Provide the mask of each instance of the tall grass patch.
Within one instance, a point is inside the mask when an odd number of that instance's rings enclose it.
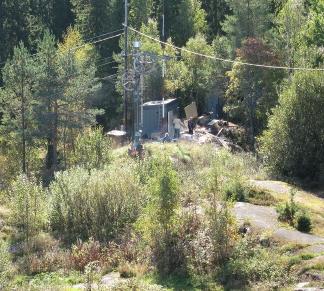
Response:
[[[128,165],[106,167],[104,170],[93,170],[89,173],[88,169],[76,168],[63,172],[57,174],[55,180],[50,187],[50,191],[52,198],[51,223],[52,228],[57,235],[61,236],[67,242],[74,242],[78,239],[86,240],[92,237],[97,240],[104,241],[114,238],[128,225],[135,221],[145,201],[145,197],[141,189],[138,178],[134,173],[133,167]]]

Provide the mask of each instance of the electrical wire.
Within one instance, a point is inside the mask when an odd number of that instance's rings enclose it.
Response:
[[[111,61],[109,62],[97,65],[96,67],[99,68],[104,66],[107,65],[114,63],[117,63],[117,61]]]
[[[135,29],[131,27],[127,27],[131,30],[140,35],[159,43],[173,48],[182,51],[198,56],[218,61],[227,62],[227,63],[244,65],[247,66],[264,68],[273,69],[293,70],[298,71],[296,70],[305,71],[315,71],[324,72],[324,68],[317,68],[295,67],[288,67],[284,66],[266,65],[250,63],[232,60],[204,54],[192,51],[185,48],[182,48],[174,45],[167,42],[165,42],[150,36]]]
[[[110,75],[100,78],[98,79],[100,80],[108,80],[112,77],[118,76],[118,73]]]
[[[114,33],[121,32],[125,29],[118,29],[120,30],[116,30],[111,32],[104,33],[100,35],[95,36],[91,38],[86,39],[83,41],[88,42],[89,42],[95,39],[105,36],[106,36]]]
[[[118,37],[122,35],[123,35],[123,33],[119,33],[119,34],[108,37],[98,40],[92,42],[86,41],[85,42],[85,43],[79,46],[73,47],[70,49],[71,51],[79,49],[86,46],[86,45],[90,45],[99,43],[104,41]],[[96,36],[89,40],[91,40],[110,34],[118,32],[123,30],[116,30],[118,31],[107,32],[107,33]],[[35,53],[30,56],[32,57],[36,56],[40,53]],[[0,65],[6,64],[6,61],[2,62],[1,61]]]
[[[77,50],[88,45],[96,44],[104,41],[118,37],[124,34],[122,33],[112,36],[106,38],[91,42],[86,43],[82,45],[72,48],[70,49],[73,50]]]

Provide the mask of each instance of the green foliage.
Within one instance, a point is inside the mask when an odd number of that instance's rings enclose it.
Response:
[[[89,173],[87,169],[76,168],[63,172],[58,173],[55,180],[50,186],[50,191],[53,202],[51,216],[51,224],[54,231],[58,236],[62,236],[66,242],[74,242],[78,239],[86,240],[92,237],[97,240],[105,241],[115,237],[122,232],[125,227],[136,220],[145,201],[145,198],[142,193],[137,179],[131,166],[127,165],[109,166],[103,170],[93,170]]]
[[[0,240],[0,289],[5,289],[9,281],[10,270],[11,266],[11,258],[9,252],[9,247],[7,243],[2,240]]]
[[[235,64],[230,72],[228,72],[229,80],[229,85],[226,92],[226,99],[225,110],[231,119],[242,124],[248,129],[250,140],[250,145],[254,144],[254,136],[259,135],[266,126],[267,117],[277,102],[277,88],[281,81],[283,76],[283,72],[258,68]],[[242,43],[242,48],[237,51],[237,60],[240,61],[268,65],[279,65],[279,56],[269,46],[259,39],[249,38]]]
[[[287,65],[292,66],[296,65],[300,61],[297,56],[302,44],[301,33],[301,29],[305,24],[306,19],[305,16],[305,12],[304,1],[298,0],[289,0],[284,3],[276,18],[278,34],[278,38],[282,43],[282,48],[284,48],[284,55]]]
[[[41,185],[39,185],[33,177],[29,178],[24,175],[20,175],[12,184],[8,191],[10,212],[10,223],[17,228],[21,235],[22,239],[27,242],[27,246],[28,248],[30,239],[46,227],[48,220],[48,197],[43,189]]]
[[[17,276],[13,282],[12,285],[19,288],[23,290],[61,290],[65,288],[69,288],[71,285],[75,285],[84,282],[84,279],[81,273],[77,271],[71,271],[67,273],[62,270],[55,272],[46,272],[32,276]]]
[[[207,13],[206,18],[208,26],[208,30],[207,30],[209,38],[213,38],[215,35],[219,35],[222,33],[222,29],[221,24],[225,19],[226,16],[229,12],[229,7],[226,1],[227,0],[202,0],[202,6],[206,12]]]
[[[229,257],[231,253],[234,243],[236,234],[235,223],[230,211],[230,205],[216,200],[211,200],[211,206],[207,210],[210,230],[211,234],[210,235],[213,248],[213,253],[212,255],[214,263],[221,264],[225,262]]]
[[[239,155],[235,156],[231,155],[228,151],[224,150],[223,151],[217,152],[213,158],[213,163],[208,176],[208,180],[206,190],[209,193],[214,197],[220,201],[224,200],[231,201],[243,201],[247,198],[248,192],[248,188],[245,181],[246,174],[246,168],[244,164],[244,157]]]
[[[56,49],[54,38],[48,33],[46,33],[39,45],[39,56],[37,63],[39,70],[37,92],[38,102],[37,106],[39,129],[40,135],[48,140],[47,151],[47,165],[48,174],[51,178],[58,167],[58,154],[59,146],[62,145],[64,149],[73,143],[73,131],[95,124],[95,115],[103,112],[90,108],[89,103],[93,94],[98,90],[99,85],[95,77],[96,69],[92,60],[94,56],[94,48],[90,45],[84,45],[81,35],[78,30],[70,28],[62,41]],[[71,49],[77,46],[82,46],[77,50]]]
[[[281,221],[286,222],[293,226],[298,230],[304,232],[310,232],[312,225],[310,216],[306,213],[306,211],[302,209],[300,205],[296,204],[294,199],[296,192],[296,190],[292,190],[291,193],[290,201],[283,204],[278,205],[277,207],[277,211],[279,215],[278,218]]]
[[[32,93],[35,88],[34,87],[36,68],[33,60],[26,47],[21,42],[20,45],[14,49],[14,54],[12,59],[8,60],[3,70],[3,77],[5,88],[1,93],[1,109],[3,113],[1,127],[1,133],[6,136],[6,140],[12,144],[18,152],[20,157],[22,171],[26,174],[28,166],[27,153],[34,143],[33,136],[33,132],[35,129],[35,117],[33,107],[35,99]]]
[[[320,168],[323,161],[324,153],[322,129],[324,126],[324,120],[322,117],[321,109],[324,105],[324,84],[322,74],[315,72],[298,72],[293,76],[291,84],[288,85],[280,95],[279,100],[279,105],[273,111],[273,115],[269,118],[268,128],[263,134],[259,141],[261,145],[260,150],[265,160],[267,167],[273,174],[293,177],[317,179],[320,172]]]
[[[290,201],[283,204],[278,205],[277,210],[277,211],[279,214],[279,215],[278,219],[281,221],[287,222],[291,224],[293,223],[295,215],[300,209],[300,207],[295,203],[295,199],[294,199],[296,192],[296,190],[292,190],[290,194]]]
[[[222,30],[226,33],[232,44],[232,49],[234,53],[235,49],[241,47],[241,41],[249,37],[262,37],[265,33],[271,26],[270,10],[270,6],[269,1],[265,0],[254,0],[244,1],[230,0],[226,0],[228,6],[232,13],[227,14],[225,20],[222,25]]]
[[[261,288],[269,289],[280,288],[291,283],[291,278],[287,264],[281,257],[281,256],[273,251],[265,249],[259,246],[255,246],[249,239],[242,239],[237,244],[234,249],[232,256],[226,264],[225,269],[225,276],[226,280],[230,285],[238,281],[240,282],[240,286],[249,285],[254,287],[258,286]]]
[[[231,201],[233,201],[244,202],[246,198],[246,190],[242,184],[238,181],[231,181],[231,182],[226,184],[224,188],[224,192],[225,194],[226,200]]]
[[[302,232],[306,232],[306,233],[310,232],[312,228],[312,224],[310,216],[305,212],[301,211],[300,211],[296,213],[294,220],[294,225],[296,229]]]
[[[214,83],[212,78],[215,69],[214,64],[210,59],[202,58],[199,56],[183,51],[183,62],[187,69],[183,72],[187,74],[186,78],[187,80],[186,86],[182,90],[188,95],[189,99],[183,100],[184,104],[188,104],[190,100],[190,102],[195,101],[198,107],[198,111],[203,111],[206,104],[206,100],[207,94],[211,90]],[[192,51],[203,54],[208,55],[213,55],[213,50],[212,46],[208,44],[206,39],[203,34],[197,34],[196,36],[189,39],[185,46],[186,49]]]
[[[75,142],[73,152],[70,153],[71,156],[69,164],[75,166],[79,166],[89,170],[94,169],[100,169],[109,164],[112,158],[111,155],[111,142],[109,138],[104,135],[102,128],[98,128],[94,129],[89,129],[78,135]]]
[[[159,159],[153,175],[149,182],[149,187],[150,199],[142,216],[137,223],[138,228],[142,233],[144,238],[150,247],[157,265],[158,270],[161,275],[165,275],[174,272],[177,268],[181,267],[181,263],[182,257],[179,249],[179,242],[177,233],[178,221],[177,212],[179,204],[179,183],[177,174],[173,168],[171,161],[166,156]]]
[[[175,216],[175,212],[178,206],[179,196],[179,186],[176,172],[173,170],[171,162],[166,159],[162,160],[157,172],[155,173],[155,177],[152,178],[150,182],[150,192],[152,196],[151,204],[155,208],[156,214],[155,212],[157,222],[161,225],[163,229],[168,230]]]
[[[249,187],[248,192],[247,198],[247,202],[251,203],[252,204],[257,205],[270,206],[275,204],[276,202],[275,198],[267,191],[258,189],[258,188],[253,187]]]

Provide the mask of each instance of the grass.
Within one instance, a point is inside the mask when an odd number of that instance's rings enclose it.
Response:
[[[295,196],[295,201],[298,203],[309,212],[312,222],[313,228],[312,233],[320,236],[324,236],[324,199],[319,197],[312,192],[304,191],[299,188]],[[293,186],[287,183],[278,181],[253,181],[252,183],[260,189],[269,192],[274,198],[276,200],[280,202],[285,202],[289,201],[290,197],[290,190]]]
[[[182,142],[178,144],[174,143],[163,144],[159,143],[151,143],[145,144],[146,156],[153,156],[166,155],[173,161],[181,181],[181,201],[183,206],[190,205],[201,205],[207,201],[207,193],[205,186],[208,182],[208,176],[213,168],[213,159],[218,150],[212,145],[198,145],[186,142]],[[118,270],[124,278],[130,278],[127,282],[137,281],[141,284],[152,284],[162,285],[164,290],[224,290],[224,287],[213,282],[212,278],[190,278],[185,276],[177,275],[162,278],[150,271],[153,269],[146,269],[140,264],[128,264],[120,265]],[[73,290],[72,285],[85,282],[85,275],[72,271],[70,273],[60,272],[44,273],[33,276],[17,276],[13,283],[19,288],[16,290]],[[224,152],[225,159],[228,164],[216,169],[225,177],[225,182],[237,169],[237,175],[242,175],[245,181],[252,179],[265,179],[262,168],[251,155],[242,153],[233,155]],[[280,185],[279,190],[265,189],[258,186],[248,188],[247,202],[259,205],[272,206],[280,202],[290,200],[289,184],[278,182],[272,182],[275,186]],[[314,232],[318,234],[324,234],[324,200],[309,192],[298,191],[295,199],[308,209],[313,219]],[[297,244],[288,244],[278,249],[278,256],[289,260],[289,264],[299,268],[306,267],[323,271],[323,262],[317,262],[312,265],[307,265],[315,258],[315,254],[299,252],[305,247]],[[128,146],[123,147],[113,150],[113,162],[117,165],[131,163],[137,164],[127,156]],[[257,257],[253,260],[247,260],[251,266],[252,274],[254,270],[253,266],[259,266],[262,260]],[[8,215],[7,209],[0,206],[0,219]],[[268,262],[274,254],[269,251],[263,262]],[[264,233],[264,238],[271,237],[270,233]],[[237,283],[234,278],[233,286]]]
[[[81,273],[74,271],[70,271],[69,273],[61,272],[44,273],[38,274],[34,276],[27,276],[19,275],[15,277],[12,283],[17,288],[21,290],[71,290],[72,286],[76,284],[83,283],[84,281],[84,277]]]
[[[202,279],[198,282],[189,277],[180,275],[178,276],[175,275],[166,277],[161,277],[154,273],[152,273],[143,278],[144,281],[150,284],[155,284],[163,286],[163,290],[175,291],[176,290],[186,290],[190,291],[207,290],[224,290],[223,286],[216,284],[218,283],[208,282]]]

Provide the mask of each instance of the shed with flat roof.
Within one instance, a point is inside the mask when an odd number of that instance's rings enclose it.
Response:
[[[143,137],[150,138],[154,135],[161,134],[169,131],[170,135],[170,124],[172,124],[174,115],[177,114],[178,108],[178,103],[177,99],[168,99],[163,101],[161,100],[157,101],[153,101],[147,102],[143,104]],[[164,121],[163,118],[163,103],[164,105]]]

